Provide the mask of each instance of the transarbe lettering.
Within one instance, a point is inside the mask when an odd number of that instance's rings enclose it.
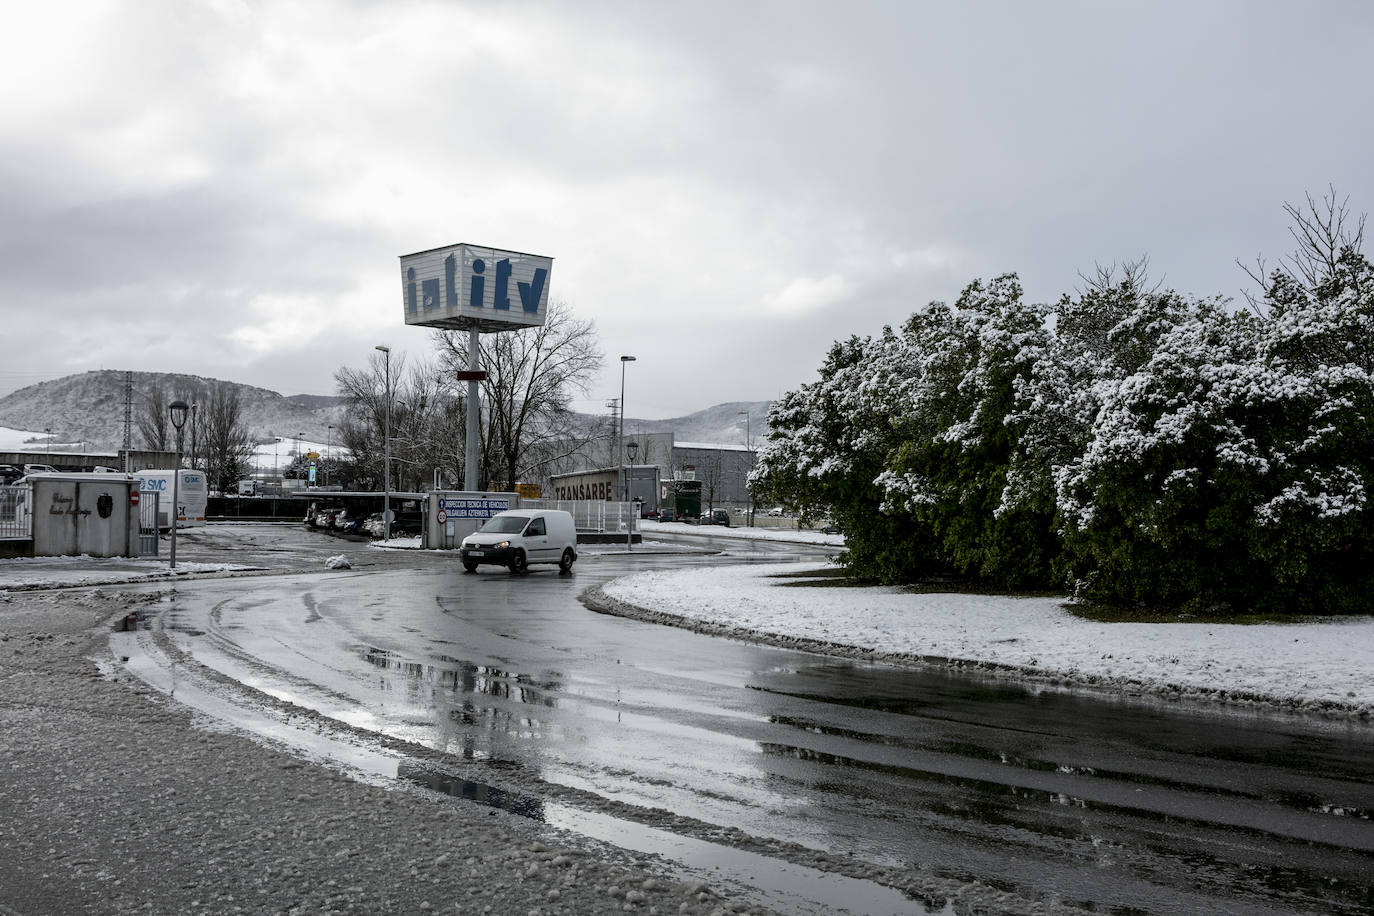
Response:
[[[596,482],[598,483],[566,484],[554,487],[554,498],[561,500],[590,500],[613,501],[615,491],[614,484],[607,482]]]

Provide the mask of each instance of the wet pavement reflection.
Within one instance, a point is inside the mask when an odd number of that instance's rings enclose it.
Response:
[[[598,798],[653,818],[691,822],[818,850],[835,857],[1001,887],[1032,898],[1126,912],[1374,912],[1374,769],[1374,734],[1366,722],[1316,722],[1256,712],[1187,709],[1141,698],[1110,698],[957,673],[833,659],[591,613],[577,599],[591,584],[646,568],[729,561],[710,557],[622,557],[584,559],[570,578],[542,570],[518,578],[487,568],[474,577],[431,559],[411,569],[235,581],[182,589],[161,620],[168,637],[198,661],[268,693],[451,759],[453,766],[402,767],[402,777],[427,787],[552,822],[577,816],[546,798],[548,787]],[[744,559],[793,558],[776,548]]]

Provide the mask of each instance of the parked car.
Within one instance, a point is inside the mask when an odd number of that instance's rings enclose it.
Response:
[[[23,467],[23,472],[25,476],[40,473],[58,473],[57,469],[51,465],[43,464],[25,464]]]
[[[13,465],[4,464],[0,464],[0,485],[7,485],[12,484],[24,476],[24,471],[20,468]]]
[[[702,524],[711,524],[729,527],[731,523],[729,511],[723,509],[716,509],[703,515],[701,521]]]
[[[678,520],[676,512],[671,509],[664,508],[659,510],[658,520],[664,522],[669,522]]]
[[[312,504],[308,510],[304,520],[308,527],[319,529],[331,529],[334,525],[334,517],[344,512],[343,507],[322,507]]]
[[[399,511],[393,509],[392,516],[391,530],[393,536],[416,536],[422,533],[424,521],[424,514],[421,510]]]
[[[829,534],[839,534],[843,533],[842,527],[838,524],[834,522],[829,522],[821,527],[822,533]]]
[[[570,572],[577,557],[575,524],[571,514],[561,510],[508,510],[492,516],[477,531],[463,539],[460,548],[461,561],[466,573],[475,573],[480,564],[506,565],[512,573],[523,573],[531,564],[556,563],[564,574]]]

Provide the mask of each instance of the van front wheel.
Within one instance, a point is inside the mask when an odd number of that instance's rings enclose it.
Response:
[[[559,563],[559,568],[562,573],[570,573],[576,558],[575,552],[569,547],[564,550]]]
[[[525,572],[527,568],[526,554],[522,551],[517,550],[512,557],[509,564],[510,573],[517,574]]]

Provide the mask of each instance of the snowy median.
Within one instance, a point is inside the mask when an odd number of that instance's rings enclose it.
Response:
[[[777,576],[830,568],[823,563],[644,572],[610,582],[587,597],[599,609],[792,647],[867,658],[977,667],[1068,685],[1171,697],[1204,698],[1361,716],[1374,712],[1374,681],[1367,662],[1374,653],[1374,618],[1319,618],[1297,624],[1097,623],[1074,616],[1065,609],[1065,599],[952,594],[916,594],[896,587],[786,586],[797,579]]]

